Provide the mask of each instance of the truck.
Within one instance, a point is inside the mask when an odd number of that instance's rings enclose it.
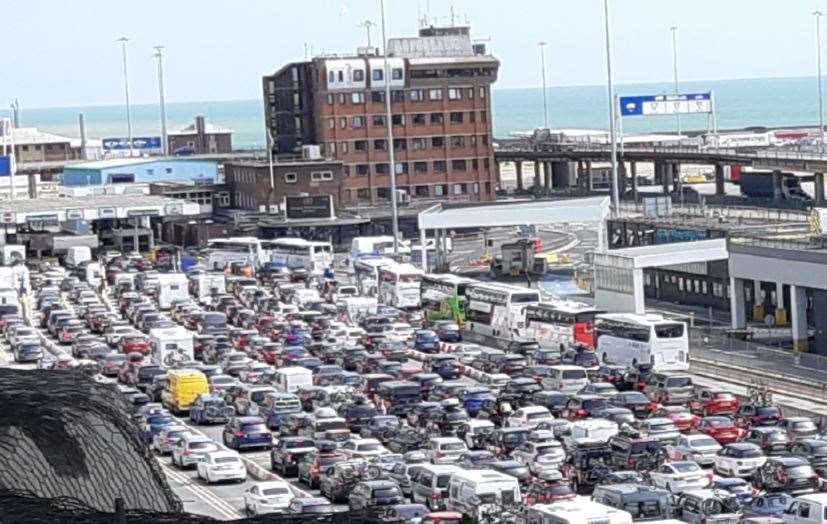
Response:
[[[189,300],[188,280],[185,274],[181,273],[161,273],[157,275],[158,286],[157,291],[158,304],[160,309],[170,309],[175,301],[185,301]]]
[[[529,238],[522,238],[512,242],[503,244],[501,248],[502,254],[493,258],[490,264],[490,272],[492,277],[495,278],[505,275],[515,276],[528,274],[533,275],[544,275],[548,270],[548,261],[543,257],[537,257],[537,239]]]
[[[751,198],[767,200],[775,200],[777,196],[782,200],[793,200],[808,203],[813,199],[801,188],[798,177],[791,173],[783,171],[780,175],[780,187],[776,190],[774,183],[773,171],[752,171],[742,170],[740,177],[740,182],[741,194],[747,198]]]
[[[87,246],[73,246],[68,248],[67,248],[64,260],[67,267],[74,268],[78,267],[83,262],[92,260],[91,248]]]
[[[181,326],[176,327],[152,329],[149,334],[152,360],[155,364],[167,367],[172,367],[180,362],[188,362],[194,360],[194,354],[193,333]]]
[[[785,524],[827,524],[827,493],[818,493],[814,494],[804,495],[795,498],[792,503],[781,516]]]
[[[222,273],[211,273],[198,274],[190,283],[191,292],[199,303],[203,305],[207,305],[211,304],[213,295],[226,292],[226,276]]]

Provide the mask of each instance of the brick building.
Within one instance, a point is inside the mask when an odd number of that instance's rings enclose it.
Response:
[[[169,152],[173,154],[177,151],[186,150],[196,154],[219,154],[232,152],[232,130],[218,126],[206,120],[204,116],[196,116],[194,122],[180,129],[168,131]]]
[[[388,43],[393,133],[397,186],[413,198],[446,198],[464,200],[493,200],[497,177],[493,154],[490,86],[496,81],[499,61],[486,52],[483,45],[472,45],[468,27],[428,28],[420,29],[419,37],[390,39]],[[317,57],[311,61],[288,64],[272,75],[263,77],[265,124],[272,135],[275,153],[295,152],[304,145],[318,144],[326,157],[344,162],[344,177],[341,199],[344,204],[390,200],[389,158],[386,123],[384,58],[372,48],[364,48],[353,56]]]
[[[341,161],[319,159],[317,160],[295,160],[274,162],[274,191],[271,191],[269,166],[267,162],[229,162],[224,164],[225,185],[230,194],[232,208],[259,211],[267,210],[268,205],[281,205],[285,196],[303,196],[332,195],[334,207],[338,207],[341,201],[341,193],[343,178],[343,165]]]

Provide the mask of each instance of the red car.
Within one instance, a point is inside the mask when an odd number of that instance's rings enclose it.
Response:
[[[651,415],[653,417],[662,417],[671,420],[680,432],[687,432],[693,429],[701,418],[691,413],[686,407],[680,406],[661,406],[653,411]]]
[[[138,353],[145,355],[149,354],[150,350],[150,345],[148,339],[141,335],[127,335],[122,337],[119,344],[120,350],[123,354]]]
[[[689,402],[689,408],[694,413],[706,416],[713,415],[732,414],[737,413],[741,405],[739,400],[734,394],[723,391],[715,391],[708,389],[700,389]]]
[[[730,418],[722,416],[709,416],[701,419],[696,426],[697,430],[708,435],[714,439],[720,444],[726,444],[733,443],[739,440],[743,434],[744,430],[736,426]]]

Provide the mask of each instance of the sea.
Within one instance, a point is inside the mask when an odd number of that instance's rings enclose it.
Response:
[[[679,89],[683,93],[714,92],[719,129],[738,129],[754,126],[772,127],[818,125],[818,100],[817,77],[796,77],[682,82]],[[192,123],[196,115],[203,115],[216,124],[234,130],[234,147],[239,148],[262,148],[265,144],[263,105],[262,100],[230,100],[207,102],[176,102],[167,104],[168,129],[175,129]],[[21,126],[33,126],[49,132],[72,137],[79,137],[78,114],[85,114],[88,136],[97,138],[126,136],[125,108],[119,105],[103,106],[90,105],[82,107],[24,108],[20,114]],[[550,128],[608,129],[607,91],[605,86],[553,87],[547,89],[549,121]],[[512,133],[530,130],[543,125],[543,97],[541,88],[497,89],[492,91],[494,137],[503,139]],[[138,104],[132,106],[133,135],[138,136],[156,136],[161,133],[158,104]],[[625,117],[622,124],[624,133],[670,132],[676,129],[675,116]],[[654,95],[674,92],[672,83],[620,84],[615,89],[619,95]],[[711,120],[705,115],[684,115],[681,119],[682,130],[707,130]],[[5,117],[8,110],[0,112]]]

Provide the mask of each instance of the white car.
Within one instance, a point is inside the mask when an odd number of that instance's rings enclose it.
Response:
[[[515,450],[511,452],[511,458],[527,466],[529,466],[543,456],[542,462],[547,466],[553,463],[558,468],[566,460],[566,453],[562,445],[557,441],[536,442],[528,441],[519,445]]]
[[[258,515],[285,511],[294,497],[293,491],[287,481],[280,480],[260,482],[256,483],[244,492],[244,504],[247,515]]]
[[[414,329],[408,323],[393,323],[390,328],[390,329],[385,332],[386,339],[399,341],[407,343],[413,337]]]
[[[164,427],[154,436],[150,445],[151,449],[162,455],[167,455],[171,453],[175,445],[181,438],[185,434],[192,433],[188,427],[181,425],[170,425],[165,427]]]
[[[247,471],[246,467],[242,461],[238,452],[229,450],[219,450],[206,453],[203,460],[199,461],[197,465],[197,476],[210,484],[221,481],[232,480],[242,482],[246,480],[247,476]]]
[[[507,420],[507,427],[520,427],[533,428],[543,422],[551,422],[555,420],[554,416],[550,412],[546,407],[540,406],[528,406],[517,409]]]
[[[463,441],[455,437],[434,437],[429,440],[426,452],[427,457],[435,464],[450,464],[456,462],[462,454],[469,450]]]
[[[468,449],[476,449],[476,444],[475,440],[489,438],[492,436],[496,428],[493,422],[489,420],[475,419],[470,419],[461,426],[459,433],[465,442]]]
[[[711,437],[704,434],[681,435],[674,444],[669,444],[664,447],[670,460],[674,461],[691,460],[703,466],[711,465],[714,461],[716,455],[721,448],[721,445]]]
[[[206,436],[192,433],[188,433],[183,435],[175,444],[172,449],[171,463],[178,468],[183,469],[197,464],[202,461],[207,453],[219,450],[218,444]]]
[[[663,464],[656,470],[649,474],[653,484],[657,487],[666,489],[673,493],[679,493],[690,490],[707,488],[710,484],[712,475],[705,473],[697,463],[690,461],[681,461],[677,462],[668,462]]]
[[[337,450],[350,459],[365,459],[384,455],[391,452],[381,444],[377,439],[368,438],[366,439],[356,439],[348,440]]]
[[[745,442],[739,442],[725,445],[721,448],[715,456],[713,463],[713,470],[720,475],[739,477],[751,477],[765,463],[767,459],[762,450],[757,444]]]

